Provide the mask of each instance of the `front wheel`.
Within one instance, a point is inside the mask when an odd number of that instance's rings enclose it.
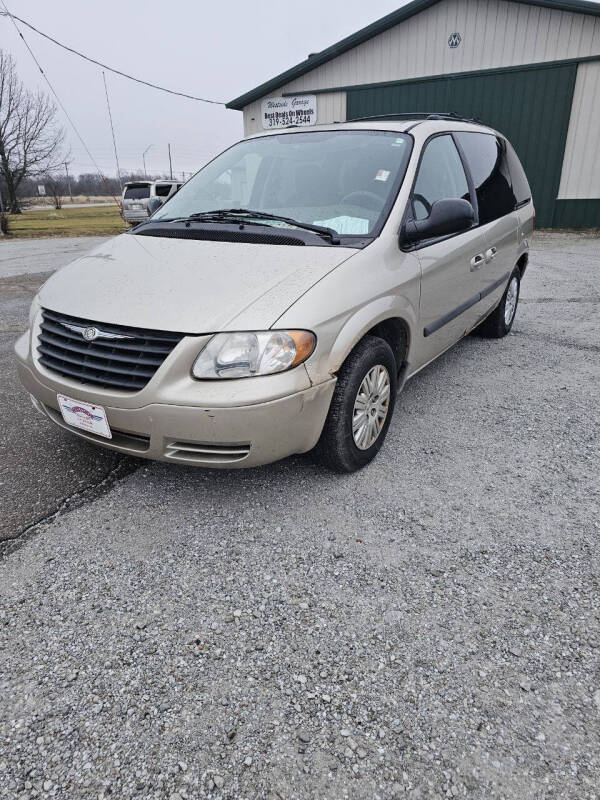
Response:
[[[397,366],[392,350],[384,340],[373,336],[366,336],[356,346],[344,363],[338,375],[338,379],[325,425],[315,452],[318,460],[338,472],[353,472],[364,466],[374,458],[383,444],[393,413],[397,389]]]
[[[504,294],[497,308],[474,330],[480,335],[490,338],[501,338],[505,336],[510,332],[515,318],[520,292],[520,273],[518,269],[515,269],[510,278]]]

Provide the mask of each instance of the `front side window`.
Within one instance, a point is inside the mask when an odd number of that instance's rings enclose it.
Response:
[[[404,175],[410,154],[412,138],[398,132],[337,130],[279,134],[254,138],[240,142],[216,158],[198,173],[153,216],[153,221],[175,219],[211,210],[244,208],[294,219],[300,222],[326,226],[343,235],[376,235],[386,219]]]
[[[463,150],[472,175],[477,197],[479,217],[479,221],[482,225],[490,222],[514,211],[516,204],[515,196],[511,186],[511,179],[506,160],[505,148],[498,138],[491,134],[464,132],[454,134]]]
[[[440,135],[430,140],[425,149],[420,163],[412,197],[412,202],[414,219],[419,220],[426,219],[429,215],[434,202],[444,199],[461,199],[470,200],[469,190],[466,175],[458,152],[451,136],[447,135]]]

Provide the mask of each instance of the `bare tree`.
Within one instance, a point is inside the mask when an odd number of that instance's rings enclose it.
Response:
[[[19,213],[18,187],[24,178],[51,172],[57,169],[63,159],[61,153],[64,140],[64,130],[58,125],[56,108],[47,95],[40,91],[34,93],[25,88],[17,76],[13,58],[0,49],[0,177],[5,184],[9,210],[13,213]]]
[[[65,185],[63,180],[58,176],[52,173],[48,173],[42,176],[42,179],[48,193],[52,199],[55,210],[60,210],[62,207],[65,191]]]

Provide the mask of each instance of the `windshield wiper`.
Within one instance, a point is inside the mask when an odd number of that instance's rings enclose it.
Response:
[[[215,221],[226,220],[224,221],[238,220],[242,222],[251,222],[251,219],[279,221],[298,228],[308,230],[320,235],[327,236],[330,240],[332,244],[340,244],[339,235],[334,229],[327,227],[303,222],[287,217],[269,213],[242,208],[232,208],[230,209],[219,209],[203,212],[198,212],[191,214],[187,217],[172,221],[192,221],[196,220]]]

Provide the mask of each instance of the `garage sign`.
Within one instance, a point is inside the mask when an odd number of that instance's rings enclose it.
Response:
[[[317,100],[316,95],[299,95],[295,96],[277,97],[268,98],[262,101],[261,109],[262,125],[264,129],[283,128],[290,126],[308,126],[315,125],[317,120]]]

